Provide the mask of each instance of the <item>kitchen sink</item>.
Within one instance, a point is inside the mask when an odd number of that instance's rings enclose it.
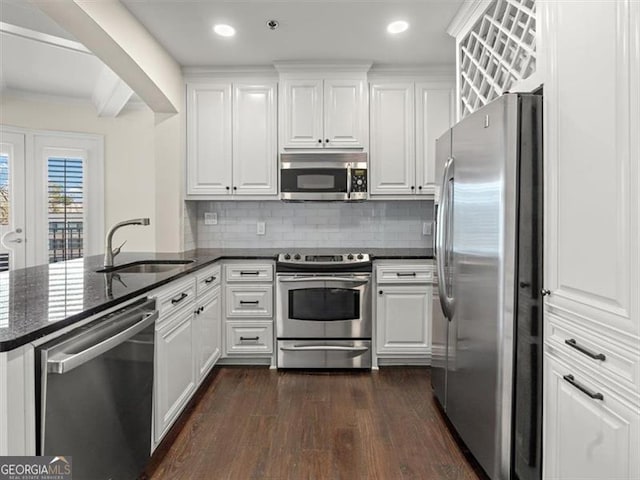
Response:
[[[194,260],[187,260],[177,259],[175,260],[143,260],[101,269],[96,271],[98,273],[158,273],[166,272],[187,264],[193,263]]]

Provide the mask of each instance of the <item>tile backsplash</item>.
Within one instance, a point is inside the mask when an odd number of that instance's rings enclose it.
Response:
[[[396,247],[418,248],[432,246],[431,235],[423,235],[423,223],[433,223],[433,203],[429,201],[371,201],[360,203],[319,202],[307,203],[290,203],[275,201],[198,201],[186,202],[185,213],[186,240],[200,248],[263,248],[366,247],[373,248]],[[217,225],[204,225],[204,212],[217,213]],[[265,235],[256,235],[258,222],[265,222]],[[195,220],[195,235],[191,234]]]

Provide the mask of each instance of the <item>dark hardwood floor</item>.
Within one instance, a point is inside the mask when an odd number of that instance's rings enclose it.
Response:
[[[425,368],[388,368],[375,372],[339,372],[323,373],[270,370],[266,368],[217,368],[152,458],[145,473],[150,479],[279,479],[379,479],[384,480],[407,479],[461,480],[478,478],[448,431],[431,395],[429,370]]]

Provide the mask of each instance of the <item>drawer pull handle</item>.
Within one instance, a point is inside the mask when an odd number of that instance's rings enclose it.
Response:
[[[216,278],[215,276],[212,276],[208,277],[208,278],[204,280],[204,283],[208,284],[216,280]]]
[[[259,339],[259,337],[258,336],[252,337],[242,337],[241,335],[240,340],[241,341],[258,341]]]
[[[602,394],[598,392],[594,392],[590,389],[586,387],[575,381],[574,375],[568,374],[563,376],[563,379],[582,392],[589,396],[590,398],[600,400],[605,400]]]
[[[186,298],[188,297],[188,294],[183,292],[179,295],[171,299],[171,304],[174,305],[178,304]]]
[[[248,301],[240,300],[240,305],[259,305],[259,301]]]
[[[396,272],[397,277],[403,277],[407,276],[414,277],[416,276],[416,272],[404,273],[400,272]]]
[[[240,275],[243,276],[249,276],[249,275],[253,276],[257,276],[261,273],[258,271],[240,271]]]
[[[578,345],[575,339],[572,338],[565,340],[565,344],[571,347],[588,356],[593,359],[605,361],[606,357],[603,353],[595,353],[588,349],[582,346]]]

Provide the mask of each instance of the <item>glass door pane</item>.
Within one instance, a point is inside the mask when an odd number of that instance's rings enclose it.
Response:
[[[26,199],[25,170],[25,135],[6,131],[0,128],[0,272],[26,267],[25,250],[25,203]]]

